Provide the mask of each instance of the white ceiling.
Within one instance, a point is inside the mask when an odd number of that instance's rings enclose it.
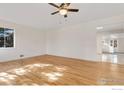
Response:
[[[70,8],[78,8],[79,10],[79,12],[77,13],[70,13],[68,14],[68,18],[65,20],[62,16],[58,14],[53,16],[54,15],[50,15],[50,13],[56,11],[56,8],[53,7],[46,3],[42,3],[28,4],[23,4],[25,3],[19,4],[2,4],[1,2],[0,7],[0,19],[10,21],[19,24],[21,24],[34,27],[43,29],[46,28],[58,27],[66,25],[75,24],[83,22],[86,22],[99,19],[106,18],[108,17],[120,15],[124,14],[124,4],[103,4],[93,4],[89,3],[89,4],[82,3],[78,3],[74,4],[74,3],[70,5]]]

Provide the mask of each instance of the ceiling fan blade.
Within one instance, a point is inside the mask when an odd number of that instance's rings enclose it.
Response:
[[[66,3],[67,6],[71,5],[69,4],[71,3]]]
[[[73,12],[78,12],[80,10],[78,9],[68,9],[68,11]]]
[[[64,3],[63,3],[59,6],[62,7],[66,4]]]
[[[59,8],[59,6],[53,3],[47,3],[57,8]]]
[[[59,12],[60,11],[57,11],[52,13],[50,14],[53,15]]]
[[[68,15],[64,15],[64,18],[68,17],[66,16]]]

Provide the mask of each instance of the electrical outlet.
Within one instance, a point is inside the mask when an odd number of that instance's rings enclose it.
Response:
[[[20,57],[24,57],[23,53],[22,55],[21,53]]]

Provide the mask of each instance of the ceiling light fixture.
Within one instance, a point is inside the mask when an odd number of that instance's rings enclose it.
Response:
[[[67,9],[60,9],[59,12],[61,15],[66,15],[67,13]]]
[[[102,30],[103,28],[101,25],[100,27],[96,27],[97,30]]]
[[[67,18],[68,17],[67,14],[69,12],[78,12],[79,10],[80,9],[69,8],[70,4],[71,3],[62,3],[59,5],[53,3],[49,3],[50,5],[57,8],[59,10],[56,11],[51,13],[51,15],[54,15],[58,13],[63,16],[65,17],[63,18]]]

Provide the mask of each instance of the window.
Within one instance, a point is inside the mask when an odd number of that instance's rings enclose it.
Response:
[[[14,29],[4,28],[0,27],[0,48],[9,48],[14,47]]]

